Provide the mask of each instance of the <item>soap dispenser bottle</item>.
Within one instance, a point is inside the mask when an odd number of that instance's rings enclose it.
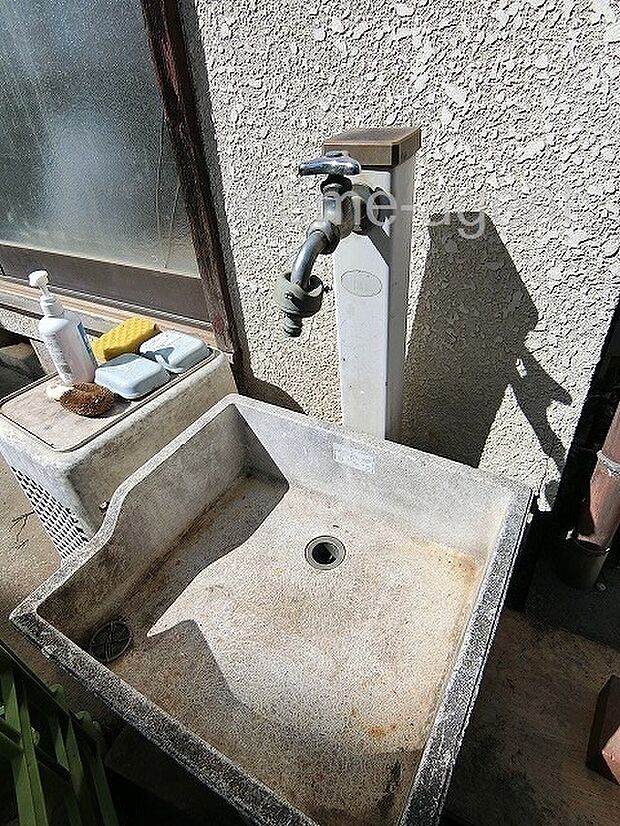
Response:
[[[59,300],[48,291],[49,276],[45,270],[37,270],[29,275],[29,284],[41,290],[40,304],[43,314],[39,326],[39,331],[62,382],[69,386],[81,383],[92,382],[95,374],[96,362],[80,319],[75,313],[64,309]]]

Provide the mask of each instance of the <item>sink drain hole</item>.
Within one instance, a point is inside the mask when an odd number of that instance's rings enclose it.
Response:
[[[336,567],[343,561],[346,552],[343,543],[335,537],[329,536],[321,536],[314,539],[306,546],[305,555],[308,562],[315,567],[321,569],[331,569]]]
[[[89,649],[90,653],[98,660],[103,663],[109,663],[121,656],[130,647],[132,640],[132,633],[127,623],[122,620],[116,619],[107,623],[96,631],[93,635],[90,642]]]

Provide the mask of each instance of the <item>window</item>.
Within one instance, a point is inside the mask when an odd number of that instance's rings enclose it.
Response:
[[[55,287],[127,306],[147,307],[163,313],[205,321],[207,314],[186,215],[146,39],[139,0],[19,0],[0,0],[0,83],[0,264],[5,277],[23,279],[32,268],[47,267]]]

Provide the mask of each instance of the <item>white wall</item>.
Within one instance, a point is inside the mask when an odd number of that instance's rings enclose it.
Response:
[[[485,2],[477,0],[465,5],[439,0],[398,3],[363,0],[358,2],[195,0],[202,44],[188,26],[208,140],[216,140],[229,238],[225,240],[231,277],[238,283],[254,374],[284,390],[309,413],[336,420],[339,413],[332,297],[297,342],[283,339],[271,298],[272,281],[299,244],[317,209],[317,181],[296,178],[297,161],[319,153],[323,136],[354,126],[421,125],[424,140],[417,164],[405,431],[409,443],[519,478],[552,496],[613,311],[619,286],[620,10],[611,0]],[[438,226],[430,243],[427,215],[444,209],[485,211],[489,218],[483,238],[464,242],[453,227]],[[330,274],[329,262],[323,260],[320,273]]]

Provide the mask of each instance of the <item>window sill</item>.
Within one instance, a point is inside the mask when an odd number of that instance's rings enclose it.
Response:
[[[61,299],[64,307],[77,313],[81,318],[87,333],[99,335],[107,331],[117,324],[134,315],[140,315],[151,319],[167,329],[173,329],[199,337],[211,347],[217,347],[212,329],[203,326],[195,326],[172,319],[150,315],[149,311],[137,308],[134,312],[94,301],[80,299],[62,294]],[[37,290],[0,276],[0,308],[33,318],[41,318],[41,313]]]

